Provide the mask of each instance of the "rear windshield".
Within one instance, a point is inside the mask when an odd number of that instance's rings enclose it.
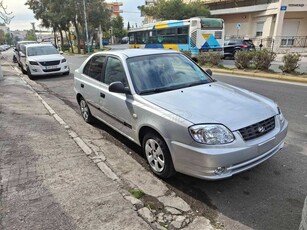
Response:
[[[223,21],[222,19],[214,18],[201,18],[201,29],[222,29],[223,27]]]

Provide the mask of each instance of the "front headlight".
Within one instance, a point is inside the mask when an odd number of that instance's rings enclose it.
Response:
[[[34,61],[29,61],[29,64],[32,65],[40,65],[36,62]]]
[[[202,125],[196,125],[189,127],[189,131],[192,137],[196,142],[204,144],[212,145],[225,144],[233,142],[235,138],[231,131],[229,129],[222,125],[216,124],[204,124]]]
[[[65,57],[63,60],[62,58],[62,63],[66,62],[66,61]]]
[[[277,106],[278,113],[278,117],[281,123],[284,123],[285,122],[285,118],[282,113],[279,107]]]

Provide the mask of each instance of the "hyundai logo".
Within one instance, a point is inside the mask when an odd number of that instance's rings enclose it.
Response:
[[[265,131],[265,127],[261,126],[260,125],[257,129],[257,130],[259,133],[263,133]]]

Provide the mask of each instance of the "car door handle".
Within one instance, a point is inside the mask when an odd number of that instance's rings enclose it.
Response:
[[[84,84],[81,84],[81,88],[84,88]]]
[[[100,97],[105,98],[105,94],[100,92]]]

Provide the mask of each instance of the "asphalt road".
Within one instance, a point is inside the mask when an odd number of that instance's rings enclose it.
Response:
[[[307,85],[303,85],[235,77],[224,75],[214,74],[215,79],[237,86],[245,88],[273,99],[278,103],[289,122],[289,131],[284,149],[272,158],[257,167],[228,179],[214,182],[201,180],[180,174],[166,181],[167,185],[192,206],[195,210],[214,221],[223,223],[226,229],[298,229],[304,199],[307,193]],[[68,76],[43,77],[35,81],[43,86],[47,91],[39,93],[50,93],[59,97],[69,106],[78,111],[78,109],[73,90],[73,73]],[[147,167],[145,161],[140,155],[140,150],[133,144],[102,124],[101,128],[115,144],[119,144],[145,167]],[[85,57],[73,56],[67,56],[71,68],[71,72],[81,64]],[[3,55],[10,55],[9,50]]]

